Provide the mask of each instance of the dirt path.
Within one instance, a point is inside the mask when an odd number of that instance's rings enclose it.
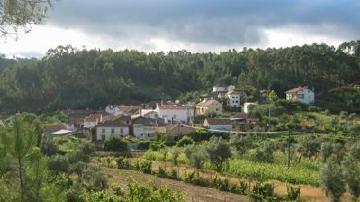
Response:
[[[175,190],[183,192],[185,197],[186,201],[193,202],[235,202],[250,201],[248,197],[230,193],[226,192],[222,192],[212,188],[207,188],[196,186],[179,181],[168,179],[163,178],[159,178],[155,176],[144,174],[137,171],[131,170],[124,170],[109,168],[102,167],[102,168],[108,176],[110,184],[115,184],[121,186],[122,190],[127,190],[127,184],[133,180],[142,183],[153,183],[157,186],[167,186],[173,190]]]

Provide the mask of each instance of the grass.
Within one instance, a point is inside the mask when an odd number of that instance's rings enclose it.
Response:
[[[224,164],[223,171],[229,174],[236,175],[242,177],[252,178],[260,180],[271,180],[269,179],[277,180],[294,184],[305,184],[315,186],[319,186],[319,168],[320,164],[317,160],[313,160],[303,159],[299,162],[293,160],[289,169],[287,167],[287,159],[286,154],[278,152],[274,154],[275,160],[271,163],[259,162],[251,160],[250,154],[242,158],[238,158],[229,160],[227,164]],[[161,161],[171,161],[172,159],[171,153],[167,153],[166,160],[164,154],[162,151],[149,151],[144,154],[143,158],[148,160]],[[189,161],[182,152],[178,159],[178,163],[188,164]],[[205,169],[213,170],[213,168],[209,162],[205,162]]]
[[[269,163],[257,162],[252,161],[243,159],[231,159],[224,167],[224,171],[228,173],[243,177],[253,178],[261,180],[265,180],[272,179],[290,183],[295,184],[307,184],[315,186],[319,186],[318,171],[312,169],[308,169],[301,166],[292,166],[288,169],[285,165],[273,163]]]

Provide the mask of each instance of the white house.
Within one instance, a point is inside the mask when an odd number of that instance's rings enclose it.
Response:
[[[219,132],[224,131],[224,132],[233,130],[232,129],[232,121],[230,119],[216,118],[206,118],[203,124],[203,126],[210,129],[215,131],[209,131],[212,132]]]
[[[194,107],[192,106],[178,105],[161,105],[157,104],[155,111],[157,112],[159,118],[161,118],[165,120],[165,123],[172,123],[176,122],[187,123],[191,123],[194,116]]]
[[[228,106],[233,107],[240,107],[241,105],[241,98],[244,97],[242,92],[234,91],[229,91],[226,95],[228,99]]]
[[[166,130],[165,126],[164,121],[163,119],[156,119],[141,117],[139,117],[133,120],[133,134],[135,137],[142,138],[152,137],[154,134],[159,133],[162,131],[165,132]]]
[[[128,105],[110,105],[105,108],[105,110],[106,112],[113,115],[114,116],[119,116],[121,115],[130,116],[136,113],[139,113],[139,111],[141,108],[141,106],[136,106],[132,105],[126,106]]]
[[[298,101],[305,104],[313,104],[315,101],[315,97],[314,90],[312,90],[305,86],[306,87],[299,87],[291,89],[287,91],[286,92],[286,99],[292,101]]]
[[[104,141],[110,138],[111,137],[123,137],[129,135],[130,129],[129,124],[127,124],[124,120],[118,119],[117,120],[111,121],[106,121],[103,123],[97,125],[96,130],[96,140],[99,141]]]
[[[250,111],[250,107],[256,105],[257,105],[257,103],[251,102],[245,102],[244,105],[243,109],[244,113],[248,114]]]

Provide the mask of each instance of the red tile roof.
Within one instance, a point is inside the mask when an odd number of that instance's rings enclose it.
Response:
[[[301,87],[296,87],[298,88],[289,89],[291,90],[286,91],[286,93],[297,93],[303,91],[304,91],[305,88]]]
[[[197,106],[202,107],[207,107],[214,104],[220,104],[221,106],[221,103],[216,100],[212,99],[210,100],[208,100],[198,103]]]

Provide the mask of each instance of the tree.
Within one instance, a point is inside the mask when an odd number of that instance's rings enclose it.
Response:
[[[188,145],[185,149],[185,154],[188,159],[189,159],[190,163],[197,171],[197,174],[200,168],[201,170],[204,164],[207,159],[207,155],[204,146],[194,145]]]
[[[298,147],[298,152],[304,157],[306,157],[310,159],[311,157],[315,156],[319,153],[320,149],[320,143],[316,138],[315,136],[305,136],[300,142],[299,149]]]
[[[252,147],[252,142],[249,136],[245,136],[238,134],[236,135],[231,135],[230,140],[230,144],[234,149],[237,153],[237,154],[242,155],[246,153],[246,151]]]
[[[128,151],[128,146],[127,142],[126,142],[119,138],[115,137],[111,137],[111,138],[105,141],[104,146],[104,150],[107,151],[124,152]]]
[[[321,187],[332,202],[339,202],[340,200],[341,195],[346,191],[345,188],[345,183],[343,173],[341,167],[337,162],[329,160],[324,164],[320,170],[320,183]]]
[[[355,202],[360,195],[360,174],[359,176],[360,170],[360,166],[359,161],[352,158],[353,157],[349,157],[343,161],[343,174],[345,182],[346,182],[349,193],[351,194]]]
[[[183,136],[176,144],[176,146],[181,147],[183,147],[187,145],[194,144],[194,140],[192,138],[187,136]]]
[[[271,103],[274,103],[279,99],[278,96],[274,90],[271,90],[268,95],[268,98]]]
[[[13,34],[17,34],[20,30],[26,33],[31,30],[31,25],[38,24],[42,23],[46,16],[47,12],[49,8],[52,4],[53,0],[4,0],[0,2],[0,34],[4,35]]]
[[[227,159],[231,157],[231,152],[229,144],[224,140],[220,137],[217,137],[213,136],[209,141],[206,147],[206,150],[210,161],[215,167],[217,171],[221,171],[222,167],[222,165]]]
[[[360,161],[360,141],[357,141],[357,142],[353,144],[350,150],[350,154],[352,158],[358,161]]]

